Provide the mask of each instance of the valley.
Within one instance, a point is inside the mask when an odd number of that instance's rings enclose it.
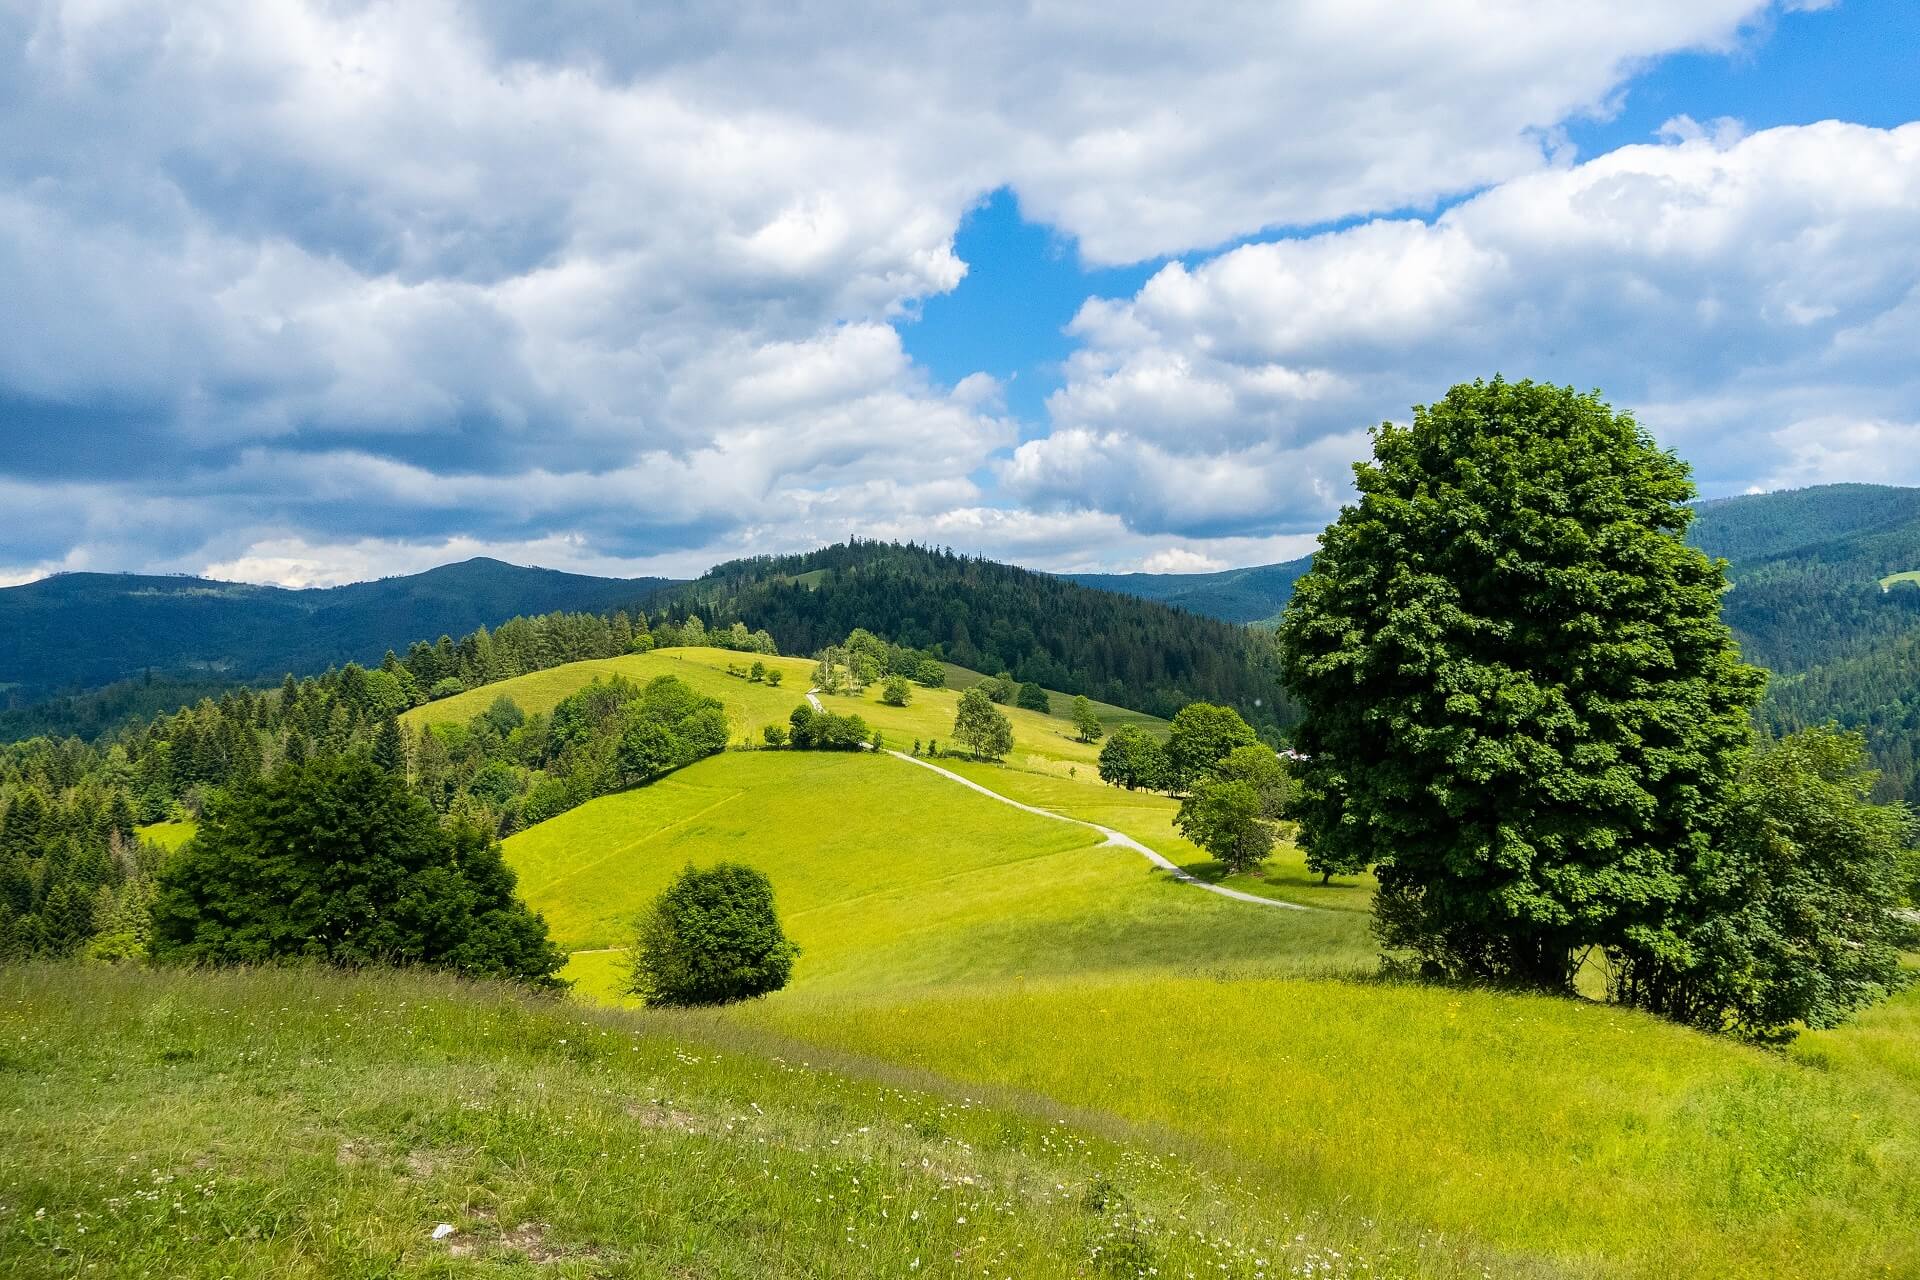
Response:
[[[33,1080],[40,1105],[0,1115],[0,1140],[24,1156],[0,1175],[0,1263],[21,1276],[167,1264],[171,1274],[547,1274],[1468,1277],[1869,1276],[1919,1274],[1920,988],[1769,1050],[1605,1003],[1595,975],[1582,999],[1401,981],[1380,971],[1370,874],[1317,875],[1288,823],[1256,867],[1231,874],[1181,832],[1178,796],[1102,782],[1102,746],[1123,726],[1165,744],[1169,721],[1113,703],[1089,702],[1100,737],[1086,741],[1069,693],[1037,687],[999,706],[1013,740],[1000,759],[976,759],[954,737],[963,694],[990,679],[949,661],[895,705],[882,680],[819,692],[817,660],[674,641],[662,646],[478,680],[392,717],[417,764],[429,736],[446,742],[449,820],[492,767],[460,762],[473,742],[502,761],[607,690],[669,684],[724,711],[724,749],[513,825],[500,843],[518,890],[564,956],[564,995],[534,996],[433,973],[10,965],[0,970],[0,1079]],[[784,990],[710,1011],[645,1008],[629,989],[635,922],[684,866],[747,865],[766,876],[798,954]],[[773,749],[768,740],[807,702],[878,733],[879,751]],[[363,699],[346,739],[378,746],[383,685],[369,676],[297,691],[297,706]],[[204,825],[180,805],[137,832],[154,849],[179,851]],[[1117,831],[1188,875],[1253,898],[1216,896],[1083,823]],[[182,723],[203,736],[262,701]],[[162,1225],[193,1243],[190,1258],[152,1240]],[[531,788],[567,758],[532,756]],[[312,710],[273,730],[288,751]]]

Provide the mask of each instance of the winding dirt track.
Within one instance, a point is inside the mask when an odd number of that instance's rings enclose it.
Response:
[[[906,762],[929,770],[995,800],[1037,816],[1091,828],[1105,836],[1105,844],[1127,848],[1138,853],[1179,881],[1214,894],[1259,906],[1298,911],[1312,911],[1320,909],[1265,897],[1209,883],[1185,871],[1165,857],[1137,840],[1117,830],[1017,801],[952,771],[915,756],[889,749],[887,754]],[[816,712],[825,710],[817,696],[817,689],[809,689],[804,696]]]

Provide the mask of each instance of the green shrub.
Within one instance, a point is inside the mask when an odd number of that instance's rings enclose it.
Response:
[[[720,1004],[759,996],[786,986],[798,948],[786,938],[777,917],[771,883],[762,872],[742,864],[721,863],[703,871],[689,864],[640,920],[636,938],[630,989],[650,1005],[685,1006]]]
[[[1024,709],[1032,710],[1044,714],[1051,714],[1051,705],[1050,698],[1044,688],[1037,683],[1029,682],[1020,686],[1016,699],[1016,705]]]

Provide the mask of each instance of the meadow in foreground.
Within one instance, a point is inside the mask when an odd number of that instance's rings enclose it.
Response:
[[[1342,1278],[1587,1274],[1487,1255],[1461,1242],[1347,1215],[1303,1211],[1264,1188],[1193,1162],[1150,1133],[1027,1100],[970,1096],[927,1077],[797,1048],[719,1021],[605,1010],[422,973],[293,971],[164,972],[32,965],[0,971],[0,1077],[11,1095],[0,1115],[0,1271],[10,1276],[329,1277],[351,1276],[944,1277],[1304,1276]]]

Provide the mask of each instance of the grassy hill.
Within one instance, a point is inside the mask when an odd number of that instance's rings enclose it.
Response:
[[[280,971],[196,973],[29,967],[0,969],[0,1079],[32,1089],[0,1113],[0,1273],[16,1277],[111,1276],[334,1278],[425,1276],[722,1278],[1208,1275],[1250,1280],[1309,1263],[1321,1277],[1404,1274],[1468,1280],[1499,1260],[1458,1242],[1321,1212],[1174,1152],[1164,1136],[1047,1104],[784,1041],[738,1023],[607,1011],[424,975]]]
[[[1235,706],[1252,722],[1283,726],[1292,720],[1269,639],[1242,628],[1126,595],[1094,590],[1053,575],[907,544],[854,542],[799,555],[758,557],[722,564],[697,580],[663,595],[676,609],[697,611],[709,625],[739,620],[770,632],[786,652],[814,653],[862,626],[902,646],[938,650],[943,658],[974,670],[1011,673],[1019,679],[1169,716],[1188,701],[1199,699]]]
[[[623,921],[685,860],[741,859],[768,871],[803,953],[791,988],[711,1020],[931,1073],[970,1089],[1002,1089],[1163,1134],[1175,1148],[1324,1217],[1352,1213],[1395,1234],[1469,1241],[1503,1275],[1898,1275],[1920,1269],[1920,1248],[1905,1229],[1920,1189],[1920,992],[1832,1032],[1808,1034],[1784,1056],[1712,1039],[1631,1012],[1567,1001],[1374,982],[1361,883],[1332,888],[1325,912],[1293,913],[1221,900],[1169,882],[1120,850],[1095,846],[1080,830],[1019,813],[897,760],[757,751],[711,759],[645,791],[595,801],[508,841],[524,889],[570,947],[618,945]],[[1171,849],[1170,801],[1106,789],[1087,776],[1091,752],[1052,718],[1013,709],[1018,747],[1006,765],[941,762],[1003,793],[1104,822]],[[828,697],[830,709],[860,711],[900,740],[950,728],[951,691],[919,691],[909,709]],[[574,958],[581,998],[617,1000],[622,957],[601,950]],[[1311,902],[1279,867],[1263,888]]]
[[[906,761],[866,754],[734,751],[568,812],[506,842],[523,891],[574,955],[572,1000],[544,1001],[425,975],[175,974],[21,967],[0,974],[0,1081],[21,1082],[23,1103],[0,1109],[0,1269],[9,1274],[864,1276],[1750,1277],[1920,1276],[1920,989],[1782,1051],[1757,1050],[1601,1004],[1384,981],[1374,975],[1363,879],[1319,890],[1285,849],[1254,886],[1324,911],[1243,904],[1178,883],[1086,829],[1015,810]],[[766,870],[802,954],[789,988],[751,1004],[697,1014],[619,1008],[620,954],[632,916],[681,865],[725,858]],[[1005,764],[939,761],[1000,793],[1125,830],[1178,861],[1199,859],[1170,829],[1172,801],[1103,787],[1065,719],[1009,707],[1017,746]],[[677,674],[726,700],[738,732],[801,701],[811,663],[785,658],[779,691],[726,675],[726,650],[673,650],[547,670],[415,710],[415,720],[472,715],[502,693],[540,710],[600,673]],[[955,692],[917,689],[909,708],[829,696],[830,709],[860,711],[898,744],[950,734]]]
[[[979,763],[943,756],[941,763],[1017,800],[1121,829],[1195,874],[1217,879],[1221,870],[1205,853],[1176,833],[1172,824],[1178,802],[1164,796],[1118,790],[1098,783],[1098,745],[1078,742],[1070,718],[1071,698],[1055,693],[1051,715],[1009,705],[1002,708],[1014,726],[1015,749],[1003,764]],[[676,648],[610,659],[572,663],[490,685],[413,709],[402,719],[416,730],[427,723],[465,722],[505,695],[527,712],[546,711],[594,679],[618,675],[641,683],[663,674],[674,675],[727,704],[735,742],[758,744],[764,724],[782,722],[804,700],[814,663],[800,658],[757,658],[784,674],[778,689],[727,675],[728,668],[748,665],[755,657],[712,648]],[[883,732],[890,747],[906,750],[916,742],[950,744],[959,692],[981,678],[979,673],[949,665],[949,689],[914,688],[912,704],[902,709],[880,704],[878,687],[870,687],[859,696],[822,695],[827,710],[858,714]],[[1309,904],[1366,911],[1371,881],[1360,876],[1325,886],[1307,872],[1298,848],[1283,841],[1262,875],[1242,875],[1226,881],[1231,887]],[[1094,707],[1109,730],[1126,722],[1164,733],[1165,720],[1098,702]]]

